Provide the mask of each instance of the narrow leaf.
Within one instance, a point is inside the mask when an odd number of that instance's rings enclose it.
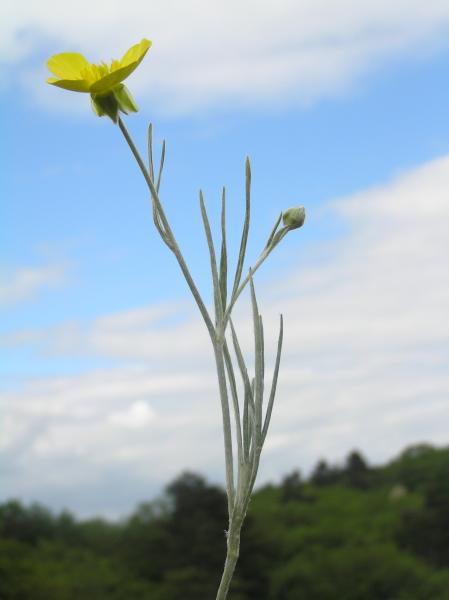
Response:
[[[262,423],[263,382],[264,370],[263,361],[264,363],[263,334],[263,330],[261,326],[261,319],[259,314],[253,279],[252,274],[250,269],[250,284],[253,318],[255,353],[255,385],[254,398],[256,422],[258,437],[261,433]]]
[[[160,217],[158,208],[154,200],[153,196],[151,196],[152,209],[153,215],[153,221],[158,232],[166,245],[171,249],[173,249],[173,245],[168,236],[163,225]],[[151,122],[148,127],[148,153],[149,175],[152,182],[154,182],[153,146],[152,144],[153,140],[153,128]],[[159,190],[161,171],[161,166],[159,172],[158,184],[156,188],[157,193]],[[163,147],[163,152],[165,156],[165,141]]]
[[[225,364],[226,366],[233,404],[236,432],[238,455],[238,460],[239,464],[243,464],[243,452],[242,435],[240,417],[240,413],[237,390],[233,367],[232,362],[226,341],[225,342],[223,348],[224,352]]]
[[[232,321],[230,319],[231,334],[234,348],[244,387],[244,402],[243,419],[242,423],[243,429],[244,454],[246,461],[248,458],[251,439],[251,423],[250,414],[254,415],[254,397],[244,359]]]
[[[232,320],[230,320],[231,332],[233,344],[237,359],[238,364],[241,374],[244,385],[251,391],[251,387],[249,378],[246,366],[240,346],[233,324]],[[252,393],[251,395],[251,401],[252,399]]]
[[[220,271],[219,278],[220,290],[222,301],[223,311],[226,307],[227,297],[227,253],[226,230],[226,194],[225,189],[223,186],[222,197],[221,222],[221,229],[222,239],[220,261]]]
[[[246,167],[245,190],[245,215],[241,241],[239,254],[233,286],[232,297],[234,297],[239,285],[243,268],[249,229],[250,217],[250,201],[251,179],[251,169],[249,159],[247,157],[245,167]]]
[[[156,190],[158,194],[159,192],[161,182],[162,174],[164,166],[165,159],[166,145],[165,140],[163,140],[162,145],[161,155],[159,167],[158,176],[156,186]]]
[[[250,402],[249,393],[249,389],[245,384],[244,389],[244,403],[242,424],[243,434],[243,444],[244,458],[246,463],[249,457],[250,439],[251,439],[249,425],[249,414],[248,416]]]
[[[209,221],[206,210],[202,191],[200,189],[200,206],[209,252],[213,286],[216,320],[221,321],[223,313],[223,310],[219,285],[219,280],[217,268],[216,257]]]
[[[280,328],[278,341],[277,352],[274,371],[271,389],[268,403],[263,427],[262,436],[262,445],[265,440],[270,422],[276,390],[281,357],[283,338],[283,318],[281,314],[280,319]]]
[[[256,448],[258,444],[257,443],[257,439],[258,437],[257,432],[256,421],[254,397],[255,397],[255,378],[252,378],[251,383],[251,393],[253,400],[252,404],[249,407],[249,418],[250,442],[250,454],[249,458],[250,462],[253,462]]]
[[[149,172],[150,178],[154,183],[154,175],[153,154],[152,141],[153,135],[152,124],[150,123],[148,127],[148,156]]]

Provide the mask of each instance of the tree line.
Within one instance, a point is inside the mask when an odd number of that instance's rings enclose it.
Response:
[[[422,444],[407,448],[399,457],[380,467],[370,467],[360,452],[352,451],[341,466],[320,461],[306,479],[298,469],[285,476],[279,485],[267,485],[254,494],[242,538],[241,555],[230,596],[233,600],[449,600],[449,449]],[[209,483],[199,474],[183,473],[167,486],[162,498],[139,505],[129,517],[117,523],[101,519],[78,520],[67,511],[56,514],[40,504],[24,505],[19,499],[0,503],[0,600],[7,600],[197,600],[214,598],[225,554],[226,497],[223,489]]]

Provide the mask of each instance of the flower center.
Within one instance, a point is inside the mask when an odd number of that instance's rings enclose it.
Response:
[[[99,65],[94,64],[90,64],[89,66],[84,68],[81,72],[81,77],[87,81],[91,85],[98,81],[102,78],[114,71],[120,68],[120,61],[113,59],[109,67],[103,60]]]

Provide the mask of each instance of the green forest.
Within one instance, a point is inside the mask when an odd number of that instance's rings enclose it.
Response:
[[[449,449],[420,444],[408,448],[386,465],[371,467],[358,451],[351,452],[340,466],[320,461],[306,480],[298,470],[288,474],[279,485],[267,485],[256,492],[251,503],[241,545],[241,556],[230,596],[234,600],[449,600]],[[214,599],[225,553],[226,500],[224,491],[195,473],[183,473],[167,486],[162,498],[139,505],[129,517],[116,523],[101,519],[79,520],[67,511],[56,515],[40,504],[25,505],[15,498],[0,505],[0,600],[207,600]]]

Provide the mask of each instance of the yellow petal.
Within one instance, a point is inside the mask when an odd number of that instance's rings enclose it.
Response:
[[[136,61],[134,62],[107,75],[106,75],[94,83],[90,88],[91,93],[95,93],[96,94],[108,91],[128,77],[137,67],[140,61]]]
[[[89,63],[82,54],[78,53],[62,53],[52,56],[47,63],[48,69],[55,75],[63,79],[80,79],[82,70],[89,67]]]
[[[133,46],[127,51],[119,62],[120,62],[121,67],[125,67],[137,61],[136,67],[141,61],[150,47],[151,47],[152,43],[151,41],[144,38],[140,43]]]
[[[89,92],[90,86],[88,82],[84,80],[78,79],[73,80],[63,79],[50,78],[46,80],[48,83],[67,90],[79,92]]]

